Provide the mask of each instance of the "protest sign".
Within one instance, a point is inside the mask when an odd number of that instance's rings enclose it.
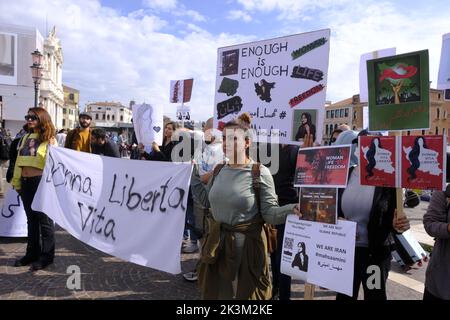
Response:
[[[185,120],[187,121],[191,120],[191,111],[190,106],[184,105],[181,105],[177,106],[177,119],[180,121]]]
[[[11,237],[27,237],[27,218],[24,209],[22,201],[18,193],[14,189],[8,190],[4,199],[3,204],[1,211],[0,218],[0,236]]]
[[[397,160],[398,160],[397,154],[396,137],[394,136],[361,136],[359,139],[359,159],[360,181],[361,185],[365,185],[387,187],[395,187],[399,186],[399,173]]]
[[[445,100],[450,100],[450,33],[442,35],[443,36],[440,61],[438,77],[437,85],[437,89],[444,90],[445,96]]]
[[[401,166],[400,170],[401,174],[401,184],[403,188],[430,190],[444,190],[446,179],[446,148],[444,136],[401,136]]]
[[[171,80],[170,85],[170,102],[173,103],[185,103],[190,101],[192,92],[193,83],[193,79],[188,79],[184,80]]]
[[[368,102],[368,93],[367,70],[367,61],[373,59],[381,58],[383,57],[392,56],[396,54],[396,48],[390,48],[386,49],[382,49],[361,55],[360,61],[359,74],[360,99],[361,102]],[[362,127],[366,128],[369,126],[365,125]]]
[[[346,186],[348,177],[348,172],[350,161],[350,146],[324,146],[326,147],[304,148],[300,148],[298,153],[294,185],[298,187],[302,186],[317,187],[327,187],[342,188]]]
[[[101,251],[134,263],[170,273],[180,273],[180,250],[185,222],[185,215],[192,165],[160,162],[129,160],[106,157],[50,146],[42,178],[31,208],[45,213],[74,237]]]
[[[369,90],[369,129],[373,131],[386,130],[402,130],[425,129],[429,129],[429,67],[428,50],[370,60],[367,61],[368,84]]]
[[[163,123],[163,111],[161,107],[155,107],[149,104],[137,104],[133,105],[132,109],[133,117],[133,123],[134,129],[138,143],[141,143],[145,146],[151,146],[154,141],[159,145],[162,145],[163,139],[164,124]]]
[[[314,221],[324,223],[336,224],[337,218],[337,188],[314,188],[302,187],[300,190],[300,195],[299,199],[300,211],[303,215],[302,220]]]
[[[283,241],[281,263],[281,272],[294,278],[306,281],[306,282],[324,287],[331,290],[349,295],[353,295],[354,258],[355,248],[356,226],[355,222],[339,220],[336,225],[300,220],[294,215],[289,215],[286,221],[285,232]]]
[[[301,144],[306,134],[312,134],[316,144],[320,144],[322,139],[329,56],[330,29],[306,33],[226,47],[218,49],[214,119],[216,127],[233,119],[243,112],[249,112],[253,119],[252,127],[256,132],[255,140],[264,137],[278,138],[280,143]]]

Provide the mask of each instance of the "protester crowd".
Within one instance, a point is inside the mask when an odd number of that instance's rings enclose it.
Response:
[[[23,129],[14,139],[5,131],[1,132],[1,141],[8,141],[7,156],[10,162],[7,178],[22,198],[27,217],[28,237],[26,254],[15,262],[15,267],[30,266],[33,271],[42,269],[53,263],[55,252],[54,223],[45,213],[33,211],[31,205],[43,172],[49,144],[74,150],[112,157],[128,157],[143,161],[192,162],[194,166],[187,206],[185,238],[180,249],[184,253],[200,252],[196,269],[184,274],[185,280],[197,282],[203,299],[273,299],[290,300],[292,278],[281,273],[281,246],[286,218],[290,213],[300,216],[298,190],[293,186],[299,146],[279,144],[264,146],[253,142],[250,116],[245,113],[238,118],[225,124],[221,131],[213,127],[213,119],[208,119],[202,131],[191,128],[181,128],[174,122],[165,123],[162,145],[145,146],[137,142],[135,135],[130,139],[122,131],[115,143],[105,130],[91,127],[92,117],[87,113],[79,114],[79,127],[70,131],[60,130],[57,135],[49,115],[43,108],[29,108]],[[337,293],[336,300],[357,299],[360,286],[364,288],[364,300],[386,300],[386,282],[390,268],[392,235],[406,231],[410,227],[406,217],[397,217],[396,194],[394,188],[364,186],[360,184],[358,165],[358,136],[374,134],[364,130],[358,133],[343,125],[330,135],[330,145],[352,145],[351,165],[347,187],[338,191],[338,218],[357,222],[357,234],[355,247],[353,297]],[[450,191],[434,193],[424,222],[427,232],[437,240],[427,272],[424,299],[450,299],[450,242],[449,205]],[[380,288],[372,289],[367,286],[367,268],[372,265],[379,266],[382,276]],[[270,152],[277,151],[279,169],[272,174],[259,152],[263,147]],[[306,130],[302,135],[303,147],[312,146],[311,131]],[[182,142],[191,144],[190,152],[175,152],[175,146]],[[276,241],[278,246],[269,248]]]

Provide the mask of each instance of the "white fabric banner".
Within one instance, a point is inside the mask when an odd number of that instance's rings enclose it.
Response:
[[[450,89],[450,33],[443,35],[441,54],[440,61],[438,77],[437,89],[441,90]]]
[[[141,143],[145,146],[151,146],[154,141],[159,145],[162,145],[163,139],[164,124],[163,123],[163,111],[161,107],[156,107],[149,104],[144,104],[139,105],[135,104],[132,108],[133,118],[133,124],[136,136],[138,143]]]
[[[256,132],[256,138],[266,143],[270,136],[275,142],[301,145],[307,134],[313,135],[316,145],[321,144],[322,140],[329,58],[330,40],[330,29],[316,31],[226,47],[218,48],[216,83],[214,119],[216,128],[245,112],[249,112],[253,119],[252,127]]]
[[[3,204],[1,211],[0,218],[0,236],[11,237],[27,237],[27,219],[26,215],[21,198],[15,190],[12,189],[8,190],[4,199]]]
[[[180,251],[185,221],[185,214],[192,168],[192,164],[176,164],[168,162],[129,160],[106,157],[60,148],[50,147],[42,179],[32,205],[34,210],[43,212],[76,238],[101,251],[134,263],[174,274],[181,272],[180,263]]]
[[[353,292],[354,258],[355,248],[356,226],[356,222],[338,220],[336,225],[299,220],[297,216],[291,215],[287,217],[282,249],[281,268],[281,272],[295,278],[338,292],[351,296]]]
[[[361,55],[360,59],[359,76],[360,98],[360,102],[368,102],[368,86],[367,65],[367,61],[370,60],[390,56],[396,55],[396,48],[386,48],[388,49],[383,49],[375,51]],[[368,126],[363,127],[368,129]]]

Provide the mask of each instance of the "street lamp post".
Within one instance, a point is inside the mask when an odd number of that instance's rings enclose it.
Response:
[[[35,51],[31,53],[32,57],[33,65],[31,66],[30,67],[32,71],[32,76],[34,83],[35,94],[35,98],[34,107],[38,107],[38,99],[39,87],[42,76],[42,71],[43,67],[41,65],[43,55],[40,53],[38,49],[35,50]]]

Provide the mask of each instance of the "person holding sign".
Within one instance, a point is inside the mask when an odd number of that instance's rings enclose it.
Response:
[[[164,134],[163,143],[160,147],[155,141],[152,145],[152,152],[150,153],[145,152],[144,145],[140,143],[138,147],[140,155],[140,159],[159,161],[172,161],[172,151],[177,142],[172,140],[172,136],[177,129],[177,126],[175,122],[167,122],[164,127]]]
[[[191,183],[194,196],[206,207],[210,207],[212,211],[212,216],[209,221],[209,231],[202,249],[198,278],[202,299],[270,299],[272,295],[268,263],[267,244],[263,228],[264,222],[275,224],[281,224],[285,222],[287,215],[293,213],[300,215],[297,204],[290,204],[279,207],[272,176],[266,167],[256,163],[249,157],[249,149],[251,144],[250,127],[250,116],[246,112],[237,119],[225,124],[223,134],[223,151],[229,162],[216,166],[213,176],[205,187],[195,171]]]
[[[359,174],[360,170],[357,168],[359,155],[358,136],[369,135],[366,129],[358,134],[353,131],[345,131],[340,134],[335,145],[352,145],[351,165],[347,188],[339,190],[338,205],[338,214],[341,219],[357,222],[356,237],[356,242],[354,271],[353,296],[337,293],[336,300],[356,300],[362,283],[364,291],[364,300],[386,300],[386,282],[390,268],[391,255],[388,240],[391,232],[396,231],[401,233],[409,229],[409,222],[406,217],[396,218],[396,188],[378,187],[361,185]],[[379,283],[379,287],[375,286],[369,288],[368,281],[373,274],[371,266],[376,266],[379,271],[376,275],[382,278],[372,282]]]
[[[53,221],[44,213],[34,211],[31,207],[34,197],[41,179],[46,160],[48,144],[56,145],[55,132],[55,128],[47,111],[42,108],[30,108],[25,118],[27,123],[24,128],[28,132],[23,138],[19,147],[13,175],[12,184],[14,188],[21,196],[27,217],[28,232],[27,247],[25,256],[15,261],[15,266],[20,267],[32,264],[30,270],[34,271],[42,269],[46,267],[53,262],[55,250],[54,227]]]

